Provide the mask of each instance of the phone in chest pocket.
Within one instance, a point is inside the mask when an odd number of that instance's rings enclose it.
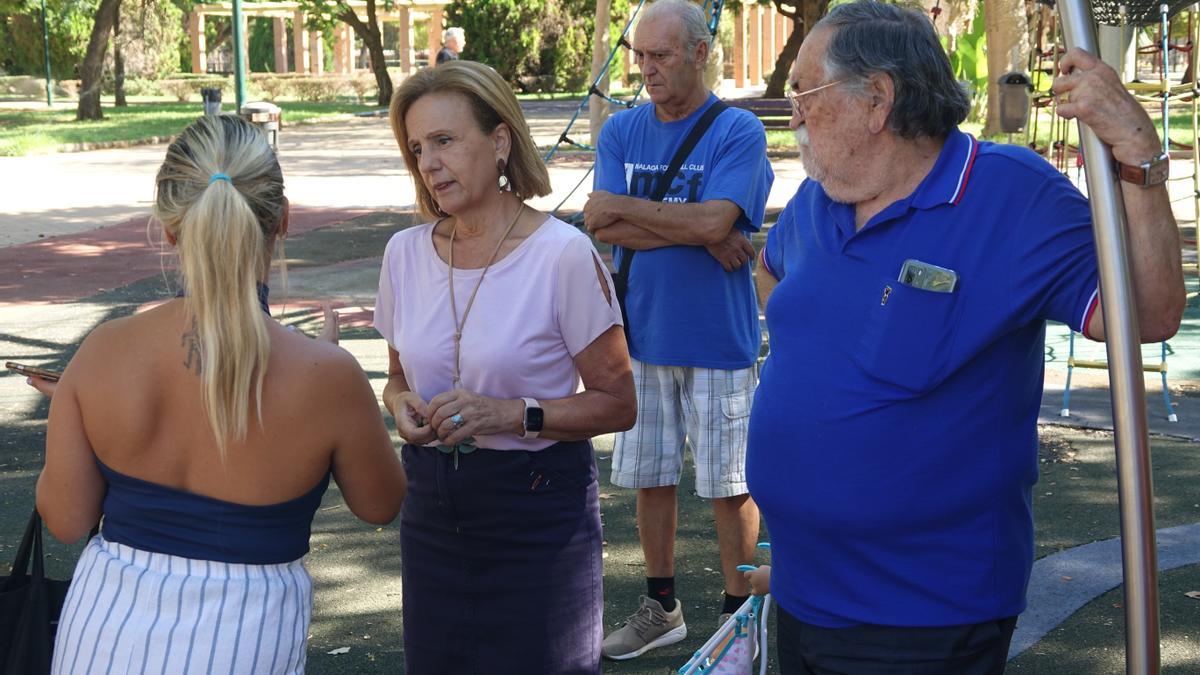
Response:
[[[947,293],[953,293],[956,289],[959,277],[955,271],[942,267],[914,259],[908,259],[903,262],[898,281],[903,284],[910,287],[934,292]]]

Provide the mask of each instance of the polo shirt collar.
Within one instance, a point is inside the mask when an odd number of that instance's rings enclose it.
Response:
[[[955,128],[947,137],[935,165],[911,197],[910,206],[919,209],[929,209],[945,204],[956,205],[961,199],[967,187],[973,165],[979,149],[979,142],[973,137]]]

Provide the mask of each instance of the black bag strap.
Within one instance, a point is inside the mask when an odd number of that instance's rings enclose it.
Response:
[[[0,585],[0,590],[7,590],[7,586],[16,584],[19,578],[31,573],[36,578],[44,578],[44,569],[42,539],[42,521],[35,507],[31,515],[14,560],[11,573],[4,583]],[[32,558],[33,567],[30,571],[30,562]]]
[[[674,177],[684,162],[715,120],[729,106],[718,98],[701,116],[692,127],[668,164],[665,172],[659,176],[655,189],[650,197],[650,201],[660,202],[664,199]],[[629,337],[629,325],[625,301],[632,261],[637,250],[625,248],[622,252],[621,263],[614,281],[615,290],[621,309],[627,341]]]

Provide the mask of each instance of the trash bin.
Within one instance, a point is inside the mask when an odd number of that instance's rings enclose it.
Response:
[[[240,116],[256,125],[266,133],[272,148],[277,150],[277,144],[281,118],[281,108],[269,102],[253,102],[244,104],[240,110]]]
[[[1013,71],[1000,76],[998,83],[999,94],[1000,130],[1005,133],[1016,133],[1026,126],[1029,115],[1029,93],[1032,89],[1030,78],[1023,73]]]
[[[202,87],[201,93],[205,115],[219,115],[221,112],[221,89],[218,87]]]

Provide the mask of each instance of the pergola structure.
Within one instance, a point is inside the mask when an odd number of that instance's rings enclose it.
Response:
[[[307,15],[299,2],[244,2],[242,6],[243,22],[249,17],[273,19],[275,73],[295,72],[319,75],[324,73],[324,42],[320,32],[303,30]],[[412,33],[414,21],[424,19],[429,22],[428,47],[431,57],[440,49],[444,7],[451,0],[394,0],[392,10],[387,10],[377,4],[376,18],[380,22],[395,22],[399,24],[399,40],[395,48],[399,56],[401,70],[405,74],[411,73],[414,66]],[[188,27],[191,49],[192,73],[205,73],[207,65],[207,52],[205,40],[205,21],[208,16],[233,17],[232,2],[196,5],[189,14]],[[336,73],[351,73],[355,70],[354,59],[356,37],[350,25],[342,23],[336,27],[333,48],[333,68]],[[362,0],[348,0],[348,4],[365,23],[366,19],[366,2]],[[293,22],[293,62],[288,68],[287,19]],[[249,33],[243,25],[241,34],[246,43],[243,53],[249,54]]]
[[[734,84],[738,88],[763,84],[774,70],[775,62],[795,27],[795,22],[788,17],[778,12],[774,5],[764,5],[743,3],[738,11],[722,19],[734,21],[732,59]]]

